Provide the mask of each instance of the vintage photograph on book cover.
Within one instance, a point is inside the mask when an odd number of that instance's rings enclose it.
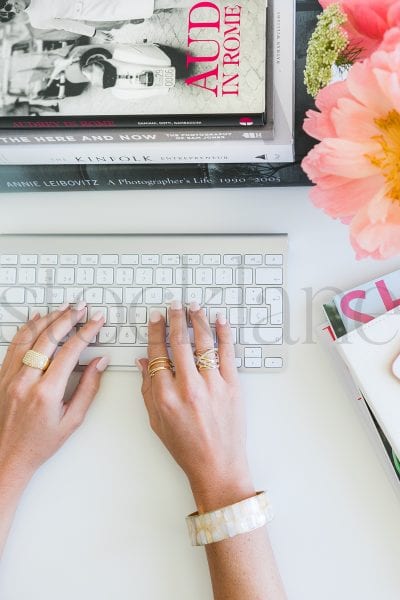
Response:
[[[224,117],[233,116],[232,124],[243,125],[262,124],[265,120],[266,35],[266,0],[218,0],[208,1],[182,0],[143,0],[139,2],[98,0],[0,0],[0,127],[112,127],[121,123],[136,126],[170,126],[174,124],[185,124],[183,117],[188,116],[188,125],[194,125],[193,116],[198,118],[198,125],[216,124]]]

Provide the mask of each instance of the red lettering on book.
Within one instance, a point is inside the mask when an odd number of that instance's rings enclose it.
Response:
[[[340,304],[343,314],[350,319],[363,323],[367,323],[373,320],[374,317],[351,308],[350,304],[353,300],[358,299],[364,300],[366,296],[365,292],[361,290],[355,291],[350,292],[343,297]]]

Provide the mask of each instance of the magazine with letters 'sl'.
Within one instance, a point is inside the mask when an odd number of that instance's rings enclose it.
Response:
[[[142,127],[204,126],[217,125],[260,126],[266,122],[266,0],[143,0],[136,2],[128,0],[0,0],[0,128],[19,129],[43,128]]]

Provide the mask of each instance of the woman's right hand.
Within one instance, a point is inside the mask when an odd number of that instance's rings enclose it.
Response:
[[[249,470],[246,452],[246,426],[244,405],[236,367],[233,341],[230,327],[222,317],[218,319],[216,325],[220,363],[220,369],[197,371],[187,329],[186,314],[179,303],[174,303],[169,313],[170,342],[175,368],[175,375],[170,371],[158,371],[152,379],[147,371],[148,360],[140,360],[139,365],[143,375],[142,391],[149,414],[152,428],[185,472],[190,482],[199,511],[206,512],[240,501],[255,494]],[[212,332],[204,311],[194,303],[190,308],[190,317],[194,332],[196,350],[203,352],[214,347]],[[148,359],[152,360],[158,357],[167,355],[165,321],[159,313],[153,313],[149,327]]]

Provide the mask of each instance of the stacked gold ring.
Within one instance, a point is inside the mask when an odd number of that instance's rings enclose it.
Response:
[[[205,351],[201,351],[195,352],[195,361],[198,371],[207,370],[213,370],[218,369],[220,365],[219,354],[217,350],[212,348]]]
[[[148,367],[148,373],[152,379],[156,373],[163,370],[168,370],[172,372],[174,371],[174,366],[171,360],[166,356],[162,356],[156,358],[149,362]]]

